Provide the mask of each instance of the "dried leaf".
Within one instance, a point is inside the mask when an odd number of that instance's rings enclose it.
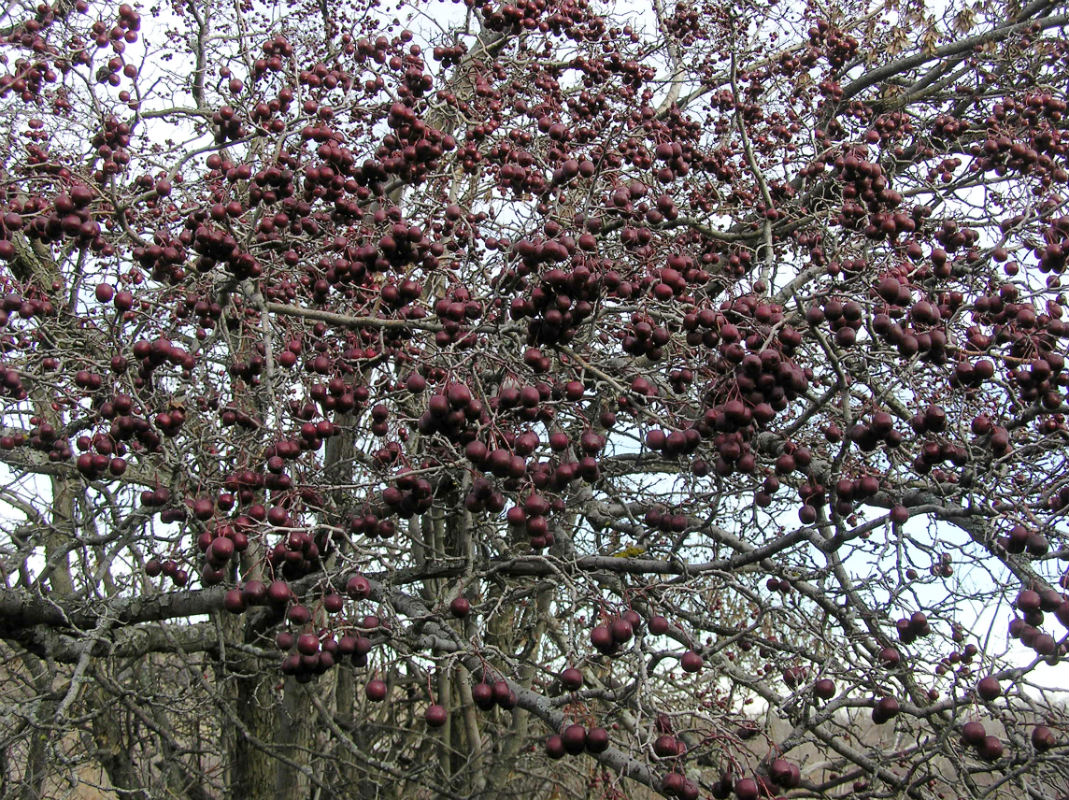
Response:
[[[972,9],[966,8],[960,11],[954,18],[953,29],[960,34],[966,34],[975,26],[975,16]]]
[[[909,40],[909,36],[904,28],[898,27],[893,30],[887,42],[885,49],[888,55],[895,55],[903,51],[907,45]]]

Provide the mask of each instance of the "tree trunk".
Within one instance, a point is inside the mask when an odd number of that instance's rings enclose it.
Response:
[[[30,722],[31,730],[27,738],[27,749],[18,796],[19,800],[36,800],[42,796],[42,790],[49,768],[48,745],[53,734],[50,728],[56,705],[54,700],[41,699],[37,704],[36,713],[33,714],[34,719]],[[32,677],[33,684],[39,698],[47,697],[50,693],[51,685],[51,676],[44,662],[27,653],[22,659]]]
[[[135,767],[131,752],[133,743],[123,736],[122,720],[114,705],[114,699],[109,697],[100,687],[94,687],[87,695],[93,714],[92,732],[98,760],[106,772],[109,780],[114,787],[122,792],[122,797],[134,800],[149,800],[149,794],[145,791]]]
[[[277,763],[271,755],[255,745],[246,733],[236,728],[232,733],[231,752],[229,761],[231,769],[230,791],[229,796],[232,800],[272,800],[277,799],[275,774]],[[277,704],[273,687],[278,677],[270,672],[265,673],[253,671],[249,677],[236,677],[236,699],[235,706],[238,718],[249,734],[261,742],[271,742],[275,740],[278,719]]]
[[[313,741],[312,734],[312,722],[314,712],[307,696],[307,689],[291,677],[286,677],[282,702],[275,707],[278,723],[276,741],[287,761],[278,761],[277,768],[276,797],[295,798],[308,796],[310,787],[307,777],[301,773],[299,766],[309,766]]]

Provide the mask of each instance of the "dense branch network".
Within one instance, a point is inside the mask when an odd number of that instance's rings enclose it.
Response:
[[[1054,797],[1065,788],[1069,721],[1043,676],[1066,655],[1066,337],[1061,277],[1069,250],[1065,16],[1057,2],[950,7],[939,20],[914,3],[801,5],[658,2],[630,16],[588,0],[405,4],[387,14],[374,3],[173,3],[154,8],[83,0],[9,9],[0,21],[0,109],[8,145],[0,162],[0,504],[0,653],[13,680],[2,693],[0,781],[18,797],[44,797],[65,769],[127,797],[549,796],[812,797]]]

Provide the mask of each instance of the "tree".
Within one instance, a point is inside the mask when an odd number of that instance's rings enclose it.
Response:
[[[175,2],[151,7],[59,0],[52,5],[9,4],[2,21],[0,105],[8,141],[0,162],[3,522],[0,633],[5,667],[0,772],[4,797],[68,796],[95,783],[118,798],[545,797],[1003,797],[1055,798],[1067,791],[1069,717],[1038,676],[1066,657],[1067,461],[1064,268],[1069,251],[1066,93],[1069,16],[1058,2],[954,4],[938,15],[915,3],[654,3],[629,16],[595,0],[468,0],[464,3]]]

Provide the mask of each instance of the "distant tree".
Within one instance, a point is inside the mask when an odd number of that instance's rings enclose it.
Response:
[[[178,0],[153,6],[59,0],[52,6],[9,2],[0,20],[0,117],[7,140],[0,159],[0,505],[1,795],[14,798],[79,796],[95,783],[117,798],[718,797],[1062,798],[1069,781],[1069,717],[1035,672],[1066,657],[1069,472],[1064,271],[1069,250],[1068,12],[1062,2],[952,4],[940,14],[914,2],[612,4],[592,0],[241,2]]]

